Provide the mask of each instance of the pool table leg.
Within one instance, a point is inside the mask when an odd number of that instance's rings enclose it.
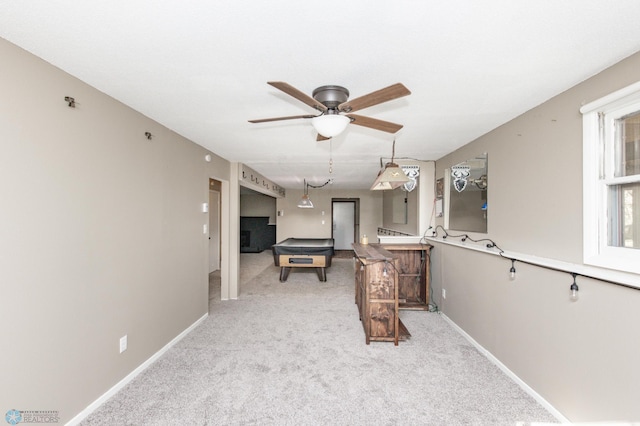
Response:
[[[280,272],[280,282],[286,282],[288,278],[290,272],[292,268],[290,267],[281,267]],[[328,281],[326,279],[326,271],[324,267],[318,267],[314,269],[316,269],[317,275],[320,281],[324,282]]]
[[[289,267],[281,267],[280,276],[280,282],[285,282],[287,279],[289,275],[291,268]]]

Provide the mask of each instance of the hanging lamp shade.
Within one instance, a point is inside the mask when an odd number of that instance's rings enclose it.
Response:
[[[384,169],[380,171],[371,187],[371,190],[386,190],[398,188],[410,180],[401,168],[396,164],[391,162],[386,164]]]
[[[314,208],[314,206],[308,195],[309,194],[304,194],[300,200],[297,205],[297,207],[302,208]]]
[[[304,181],[304,193],[297,205],[298,208],[314,208],[314,206],[308,195],[308,185],[306,182],[306,178]]]
[[[370,190],[388,190],[397,188],[410,181],[409,177],[405,173],[394,161],[395,151],[395,138],[392,147],[392,153],[391,162],[386,163],[385,167],[378,174]],[[381,164],[382,166],[382,159]]]

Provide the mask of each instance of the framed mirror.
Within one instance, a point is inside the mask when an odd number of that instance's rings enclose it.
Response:
[[[473,158],[455,165],[448,169],[445,175],[445,228],[453,230],[487,233],[487,217],[488,207],[487,203],[488,187],[488,157],[486,152]]]

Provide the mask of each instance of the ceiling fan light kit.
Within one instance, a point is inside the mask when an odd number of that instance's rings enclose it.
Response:
[[[331,138],[340,134],[344,131],[351,120],[346,115],[331,114],[326,115],[322,115],[312,118],[312,125],[319,134],[327,138]]]

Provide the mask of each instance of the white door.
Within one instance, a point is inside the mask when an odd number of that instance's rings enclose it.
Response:
[[[332,218],[333,228],[334,248],[337,250],[352,250],[352,245],[351,244],[355,242],[355,202],[341,202],[335,201],[332,203],[333,209]]]
[[[220,269],[220,193],[216,191],[209,191],[209,255],[209,273]]]

